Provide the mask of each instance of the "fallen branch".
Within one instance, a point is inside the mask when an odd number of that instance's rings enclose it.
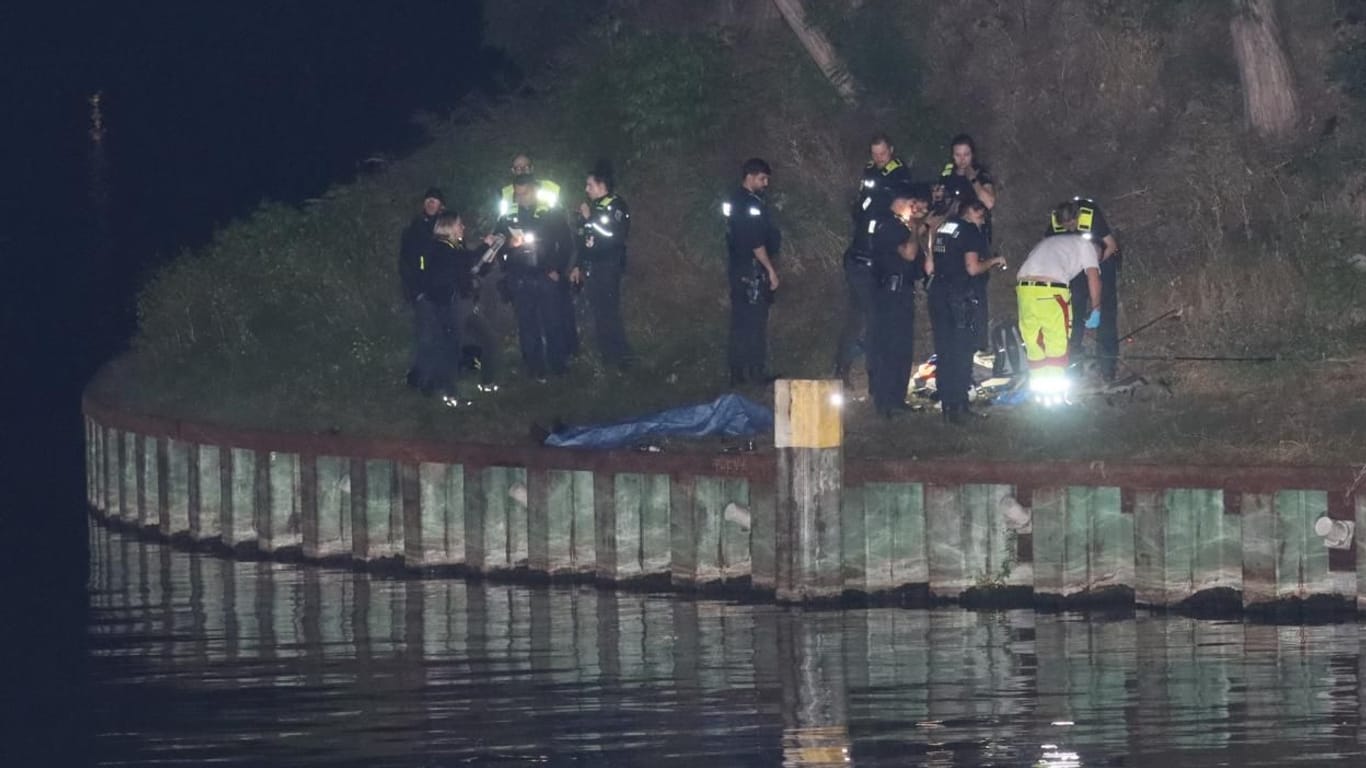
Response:
[[[829,41],[821,31],[808,24],[803,0],[773,0],[775,5],[804,48],[827,79],[835,88],[845,102],[852,105],[857,102],[857,90],[856,83]]]

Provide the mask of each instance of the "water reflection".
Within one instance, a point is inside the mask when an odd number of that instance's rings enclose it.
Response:
[[[1357,626],[1277,627],[1154,616],[1112,621],[1065,615],[888,610],[814,612],[572,588],[536,589],[479,583],[380,579],[361,574],[184,554],[96,528],[92,533],[91,627],[98,754],[104,763],[288,765],[441,765],[465,762],[732,765],[1280,765],[1290,760],[1361,766],[1366,735],[1366,671],[1361,668],[1363,635]]]

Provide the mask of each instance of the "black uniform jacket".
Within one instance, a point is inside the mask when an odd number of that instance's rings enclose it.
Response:
[[[948,163],[941,173],[938,183],[944,187],[944,199],[949,205],[955,202],[962,203],[978,199],[972,182],[967,176],[957,174],[953,163]],[[983,184],[993,184],[994,182],[987,169],[983,166],[973,164],[977,171],[977,180]]]
[[[980,259],[988,259],[990,246],[985,236],[977,225],[962,219],[953,219],[941,225],[934,235],[934,285],[953,290],[967,290],[970,280],[966,262],[966,255],[971,252],[977,253]]]
[[[851,208],[853,227],[853,249],[867,254],[871,250],[871,243],[867,235],[867,224],[889,214],[892,193],[897,189],[908,187],[912,181],[909,166],[905,165],[900,158],[895,157],[880,169],[870,162],[866,165],[861,175],[855,201]]]
[[[626,242],[630,227],[630,214],[629,207],[624,199],[614,194],[608,194],[590,204],[589,215],[581,225],[579,233],[580,240],[579,261],[585,266],[616,266],[624,268],[626,257]]]
[[[419,261],[428,249],[433,238],[433,229],[435,218],[420,214],[411,221],[402,232],[398,260],[398,268],[403,296],[405,300],[412,301],[421,290],[419,286]]]
[[[888,214],[876,220],[872,237],[872,266],[874,279],[877,285],[909,292],[915,280],[923,275],[923,255],[918,253],[915,260],[909,262],[902,258],[899,248],[913,237],[913,233],[909,226],[894,215]]]
[[[482,249],[469,250],[463,242],[454,243],[439,239],[432,239],[418,262],[418,285],[420,293],[427,299],[439,304],[446,304],[458,298],[473,298],[475,283],[471,271],[482,253]]]
[[[501,253],[504,270],[513,274],[546,273],[553,271],[565,272],[572,265],[574,248],[573,237],[563,211],[543,206],[529,207],[519,206],[500,218],[495,227],[495,231],[509,238]],[[511,244],[513,230],[521,231],[523,239],[523,244],[515,248]]]
[[[769,260],[776,260],[781,244],[780,233],[770,214],[768,205],[763,197],[740,187],[722,203],[722,212],[727,224],[726,235],[729,268],[732,274],[750,275],[755,268],[754,250],[762,246],[766,248]]]

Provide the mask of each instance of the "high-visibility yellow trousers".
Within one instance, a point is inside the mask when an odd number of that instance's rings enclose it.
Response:
[[[1059,287],[1035,283],[1027,284],[1017,284],[1017,295],[1020,333],[1025,344],[1031,378],[1062,377],[1068,364],[1068,342],[1071,329],[1071,293],[1067,286]]]

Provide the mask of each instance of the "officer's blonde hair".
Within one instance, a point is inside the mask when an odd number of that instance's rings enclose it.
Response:
[[[453,242],[457,239],[456,231],[457,225],[460,221],[459,213],[447,211],[438,215],[433,224],[433,234],[437,238]]]

